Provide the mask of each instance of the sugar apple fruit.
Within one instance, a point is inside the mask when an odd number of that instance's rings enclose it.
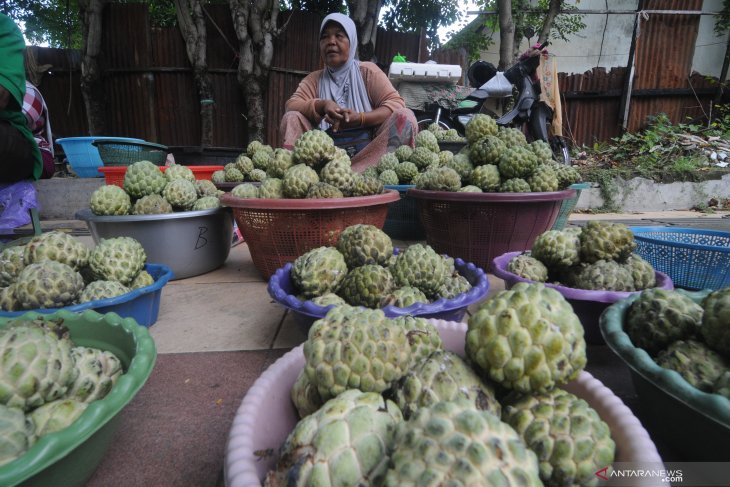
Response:
[[[402,422],[402,414],[396,405],[375,393],[364,393],[357,390],[349,390],[327,402],[318,410],[299,421],[282,446],[276,468],[267,475],[265,485],[272,487],[294,485],[330,485],[334,486],[379,485],[387,469],[396,424]]]
[[[91,195],[90,200],[90,207],[93,214],[98,215],[124,215],[128,214],[131,208],[131,199],[125,190],[116,185],[104,185],[95,190]]]
[[[324,307],[332,305],[339,305],[346,304],[345,300],[341,297],[334,293],[329,292],[320,296],[317,296],[311,299],[311,302],[320,306]]]
[[[166,178],[167,178],[168,182],[172,181],[176,179],[184,179],[194,183],[196,180],[193,170],[186,166],[178,164],[174,164],[167,167],[166,168],[164,173]]]
[[[33,263],[37,263],[50,260],[60,262],[68,265],[77,270],[88,264],[90,249],[78,239],[69,234],[59,231],[51,231],[33,237],[24,247],[24,262],[26,266]]]
[[[699,331],[703,315],[703,308],[686,295],[679,291],[654,288],[641,292],[636,300],[631,303],[626,313],[624,328],[635,346],[645,349],[649,354],[653,356],[677,340],[684,340],[696,335]]]
[[[414,286],[428,295],[436,294],[451,273],[447,263],[430,246],[422,244],[413,244],[400,253],[391,269],[396,285],[400,287],[405,286]]]
[[[347,267],[344,256],[334,247],[322,246],[309,251],[295,259],[291,269],[291,279],[305,298],[320,296],[337,290],[347,274]]]
[[[119,282],[115,281],[98,280],[90,283],[81,291],[79,298],[80,303],[116,297],[130,292],[130,289]]]
[[[147,195],[135,201],[132,213],[136,215],[161,214],[173,213],[173,206],[161,195],[157,194],[150,195]]]
[[[151,194],[161,194],[167,183],[167,179],[158,166],[149,161],[136,161],[127,167],[123,182],[123,188],[132,198],[136,199]]]
[[[315,129],[304,133],[295,141],[292,155],[294,164],[303,164],[316,169],[320,168],[335,157],[335,147],[333,139],[325,132],[321,130]]]
[[[66,393],[66,398],[86,403],[102,399],[107,395],[123,372],[121,361],[112,352],[88,347],[79,346],[72,348],[71,354],[78,374]]]
[[[641,290],[651,288],[656,285],[656,274],[655,270],[649,262],[645,260],[637,254],[633,253],[628,256],[623,266],[627,268],[631,274],[634,282],[634,288],[637,290]]]
[[[421,407],[426,407],[441,401],[449,401],[461,398],[468,400],[478,409],[488,411],[499,417],[501,413],[501,407],[495,396],[494,386],[484,382],[460,356],[452,352],[443,350],[437,350],[416,363],[408,371],[392,388],[393,399],[400,408],[406,420]]]
[[[413,149],[410,145],[402,145],[397,147],[394,153],[396,156],[399,162],[409,161],[411,154],[412,156]]]
[[[460,274],[456,273],[449,276],[445,279],[444,283],[435,294],[429,297],[436,299],[442,298],[446,299],[454,299],[460,294],[468,292],[472,289],[472,285],[466,277]]]
[[[185,179],[175,179],[168,182],[163,191],[164,198],[171,204],[173,208],[181,210],[190,210],[197,199],[197,192],[194,183]]]
[[[525,179],[519,178],[509,178],[502,182],[499,188],[499,192],[509,192],[524,193],[532,191],[529,184]]]
[[[20,273],[15,284],[14,295],[21,309],[56,308],[72,304],[77,300],[84,286],[83,278],[78,272],[68,265],[60,262],[49,260],[45,260],[40,262],[31,264],[25,267]]]
[[[337,244],[337,248],[344,257],[349,269],[351,269],[367,264],[374,264],[385,265],[393,254],[393,244],[391,238],[382,230],[373,225],[367,224],[355,224],[347,227],[341,232]]]
[[[423,485],[484,487],[517,485],[527,487],[541,486],[538,464],[535,453],[528,449],[514,429],[489,412],[476,409],[469,401],[440,401],[430,406],[421,408],[407,421],[397,424],[390,466],[383,485],[387,487],[414,487]]]
[[[24,256],[25,249],[23,245],[11,245],[0,251],[0,287],[5,287],[15,282],[20,271],[25,267]]]
[[[35,442],[35,428],[32,421],[28,418],[21,409],[14,407],[10,407],[0,404],[0,466],[10,462],[19,457]]]
[[[194,183],[198,197],[201,198],[207,196],[219,196],[219,191],[215,185],[211,180],[205,179],[201,179],[194,182]]]
[[[494,192],[499,190],[501,181],[501,178],[498,167],[492,164],[485,164],[475,168],[471,173],[470,178],[471,183],[485,192]]]
[[[150,273],[145,270],[141,270],[130,283],[129,286],[130,289],[137,289],[148,286],[154,284],[155,280]]]
[[[659,352],[654,361],[660,366],[677,372],[692,386],[704,392],[712,392],[715,384],[722,374],[730,368],[730,363],[721,355],[708,347],[705,343],[693,339],[674,341],[669,347]]]
[[[324,167],[320,170],[320,177],[321,181],[328,183],[336,187],[345,195],[351,195],[355,179],[355,173],[352,171],[350,162],[348,160],[336,159],[324,165]]]
[[[34,424],[35,428],[35,433],[39,439],[46,435],[59,431],[68,427],[80,417],[89,404],[71,399],[59,399],[43,404],[30,413],[30,417]]]
[[[582,324],[570,305],[559,292],[540,283],[525,283],[521,282],[485,301],[469,319],[465,350],[467,356],[481,374],[510,389],[525,393],[543,392],[574,379],[586,365],[586,346]]]
[[[407,160],[399,163],[394,170],[401,184],[408,184],[412,182],[414,178],[418,175],[419,171],[417,166],[413,163]]]
[[[193,204],[191,210],[194,211],[208,210],[218,208],[221,206],[219,198],[216,196],[205,196],[207,197],[198,198]]]
[[[336,187],[328,183],[321,181],[310,186],[305,198],[315,199],[316,198],[343,198],[344,194]]]
[[[500,156],[498,167],[501,174],[504,179],[516,178],[520,178],[524,179],[529,177],[533,173],[537,167],[537,157],[527,146],[513,146],[507,148]]]
[[[537,454],[540,471],[540,477],[546,486],[597,486],[600,479],[595,475],[596,471],[613,463],[615,456],[615,445],[608,426],[587,402],[564,390],[557,388],[551,391],[535,395],[523,396],[505,407],[502,419],[519,433],[529,448]]]
[[[291,167],[286,171],[282,180],[283,186],[283,192],[286,198],[302,198],[306,197],[309,187],[319,181],[319,177],[316,171],[309,166],[301,163]]]
[[[438,153],[440,150],[438,140],[435,135],[432,131],[427,130],[425,131],[419,131],[414,140],[415,150],[421,147],[425,148],[434,153]]]
[[[635,290],[633,277],[631,273],[628,269],[617,262],[612,260],[599,260],[589,264],[582,264],[571,270],[571,276],[568,280],[571,287],[587,290],[595,290],[626,291],[630,292]]]
[[[302,369],[299,374],[290,392],[290,396],[300,418],[303,418],[315,412],[322,406],[324,402],[320,396],[316,387],[310,382],[304,369]]]
[[[355,174],[353,181],[352,192],[352,196],[358,197],[359,196],[367,196],[381,194],[384,190],[384,184],[375,176],[369,176],[364,174],[360,175]]]
[[[621,223],[617,223],[591,220],[586,223],[580,235],[581,249],[581,261],[591,263],[601,260],[610,260],[623,261],[634,251],[636,244],[633,234],[627,226]]]
[[[394,286],[393,278],[390,272],[382,266],[377,264],[366,264],[352,269],[346,274],[337,293],[348,303],[354,306],[364,306],[370,308],[378,308],[382,299],[392,291]]]
[[[548,278],[548,269],[541,261],[530,255],[520,254],[510,260],[507,266],[507,270],[512,273],[521,277],[537,282],[546,282]]]
[[[231,191],[232,195],[238,198],[259,198],[259,187],[253,184],[249,183],[243,183],[235,186]]]
[[[62,325],[56,328],[45,327],[43,320],[31,320],[17,319],[8,323],[6,327],[0,330],[0,354],[3,358],[0,362],[0,404],[10,407],[16,407],[26,411],[33,409],[43,404],[63,397],[75,379],[76,373],[71,352],[72,344],[65,334],[65,330]]]
[[[701,333],[705,341],[715,350],[730,357],[730,287],[726,287],[712,292],[703,300],[702,304],[704,311],[702,320]]]
[[[517,128],[511,127],[506,127],[500,126],[498,129],[497,137],[504,142],[506,147],[523,146],[527,146],[527,142],[526,137],[523,131]]]
[[[283,184],[282,180],[278,178],[271,177],[264,180],[260,185],[258,191],[258,197],[266,199],[279,199],[284,198],[283,188]]]
[[[386,318],[382,311],[346,306],[339,306],[331,309],[324,318],[314,322],[303,345],[306,372],[310,381],[316,385],[321,397],[326,400],[336,396],[349,389],[356,388],[366,392],[383,392],[404,374],[411,361],[411,352],[406,333],[404,329]]]
[[[393,324],[405,331],[407,340],[410,347],[411,358],[409,367],[412,367],[422,359],[431,355],[434,351],[443,349],[443,343],[437,328],[425,318],[407,315],[402,315],[392,319]]]
[[[116,237],[105,239],[101,239],[92,252],[89,260],[91,269],[96,275],[105,280],[115,280],[125,285],[130,283],[142,269],[146,261],[146,254],[144,249],[138,241],[130,237]]]
[[[379,307],[384,307],[389,305],[403,308],[418,303],[428,303],[429,300],[424,293],[417,288],[408,286],[404,286],[393,290],[382,298],[379,304]]]
[[[465,125],[465,134],[468,145],[472,145],[485,136],[489,135],[496,136],[498,133],[498,127],[495,120],[490,115],[478,113]]]

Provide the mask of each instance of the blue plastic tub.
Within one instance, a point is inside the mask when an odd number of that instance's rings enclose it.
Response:
[[[142,139],[118,137],[94,136],[86,136],[84,137],[69,137],[56,139],[55,142],[61,146],[68,161],[75,173],[82,178],[101,177],[105,176],[96,168],[104,166],[97,147],[93,146],[92,142],[99,139],[124,141],[131,142],[146,142]]]
[[[27,310],[8,312],[4,311],[0,312],[0,317],[13,317],[22,315],[31,311],[44,314],[53,313],[61,309],[73,312],[79,312],[90,309],[102,314],[113,312],[124,318],[132,318],[140,325],[148,327],[154,324],[158,317],[162,287],[172,278],[173,274],[170,268],[162,264],[146,264],[145,269],[154,278],[154,283],[148,286],[134,290],[121,296],[99,300],[58,308]]]
[[[656,226],[658,227],[630,227],[634,235],[637,245],[635,252],[650,263],[657,270],[669,275],[675,286],[691,290],[716,289],[730,286],[730,232],[700,229]]]
[[[468,263],[459,258],[455,258],[454,263],[456,271],[466,278],[472,286],[470,290],[451,299],[442,298],[430,303],[416,303],[410,306],[403,308],[390,305],[381,308],[385,315],[391,318],[407,315],[451,321],[461,321],[464,317],[469,306],[478,302],[485,298],[489,290],[489,281],[485,271],[472,263]],[[267,288],[269,295],[279,304],[293,311],[299,325],[308,330],[313,322],[325,316],[334,305],[320,306],[309,300],[303,301],[296,296],[296,290],[290,276],[292,263],[287,263],[282,267],[278,268],[270,278]]]
[[[398,190],[401,199],[389,205],[386,219],[382,230],[389,236],[394,239],[409,240],[422,240],[426,238],[425,230],[420,220],[419,209],[416,200],[406,195],[409,189],[415,188],[415,185],[384,185],[386,189]]]
[[[577,191],[574,197],[563,200],[558,217],[550,230],[563,230],[567,223],[570,215],[576,206],[582,190],[591,188],[591,183],[585,182],[580,183],[576,183],[569,186],[569,189],[573,189]]]

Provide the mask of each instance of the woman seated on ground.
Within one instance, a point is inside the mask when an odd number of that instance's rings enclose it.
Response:
[[[41,154],[37,143],[34,138],[22,109],[26,88],[26,84],[23,51],[25,47],[25,42],[19,29],[11,19],[0,13],[0,183],[16,182],[25,179],[39,179],[43,169]]]
[[[286,111],[280,125],[280,139],[284,148],[290,149],[301,134],[314,128],[326,130],[336,138],[345,131],[348,136],[358,135],[358,130],[365,129],[370,135],[370,142],[352,157],[352,170],[360,172],[376,164],[384,153],[395,150],[400,145],[412,145],[417,131],[417,121],[412,111],[406,108],[404,101],[383,72],[375,63],[358,61],[356,53],[358,44],[356,29],[353,21],[343,14],[335,13],[326,16],[321,25],[319,47],[325,68],[311,73],[301,81],[296,91],[286,103]]]

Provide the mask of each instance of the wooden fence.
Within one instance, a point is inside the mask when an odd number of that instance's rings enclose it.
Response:
[[[109,3],[105,6],[102,53],[100,59],[107,112],[108,135],[136,137],[170,146],[198,146],[200,142],[199,102],[182,37],[176,28],[151,28],[146,5]],[[697,35],[698,16],[665,16],[655,15],[644,26],[636,47],[635,71],[630,85],[626,68],[597,69],[578,75],[558,75],[563,97],[564,133],[576,144],[583,145],[606,140],[621,134],[625,101],[630,101],[627,129],[640,129],[649,115],[664,111],[674,122],[704,115],[717,92],[717,84],[699,74],[690,74],[692,49],[668,42],[680,34],[690,47]],[[238,43],[227,5],[213,4],[206,7],[209,15],[207,56],[215,100],[213,146],[239,149],[247,145],[246,108],[236,77]],[[284,103],[305,75],[321,66],[316,43],[320,18],[313,14],[295,12],[282,14],[281,22],[289,21],[284,35],[277,40],[266,97],[266,142],[278,145],[278,122],[284,110]],[[41,78],[40,87],[49,107],[55,137],[89,135],[79,83],[80,57],[79,51],[32,47],[33,58],[38,65],[49,64],[52,68]],[[409,61],[426,62],[425,36],[390,32],[379,29],[375,53],[378,61],[386,66],[396,53],[404,54]],[[458,51],[437,53],[434,57],[438,62],[461,65],[466,73],[465,55]],[[676,46],[656,56],[656,45]]]

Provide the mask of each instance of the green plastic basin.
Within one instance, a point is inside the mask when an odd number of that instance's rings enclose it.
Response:
[[[115,313],[102,314],[89,310],[79,314],[62,310],[51,314],[26,313],[23,317],[50,319],[61,318],[70,331],[72,341],[77,345],[97,348],[113,352],[121,361],[125,371],[105,398],[91,403],[78,419],[68,428],[41,438],[25,454],[0,468],[0,486],[7,487],[22,485],[45,486],[82,486],[95,470],[108,449],[118,425],[118,414],[134,397],[148,379],[156,361],[156,347],[147,329],[130,318],[123,318]],[[0,329],[9,321],[21,317],[0,318]]]
[[[681,461],[730,462],[730,400],[718,394],[707,393],[693,387],[676,372],[659,366],[644,349],[635,347],[623,328],[626,313],[631,303],[638,298],[638,293],[608,307],[600,317],[600,329],[606,343],[628,366],[643,414],[642,420],[651,435],[661,439],[682,457]],[[699,303],[712,291],[706,290],[693,292],[677,290]]]

